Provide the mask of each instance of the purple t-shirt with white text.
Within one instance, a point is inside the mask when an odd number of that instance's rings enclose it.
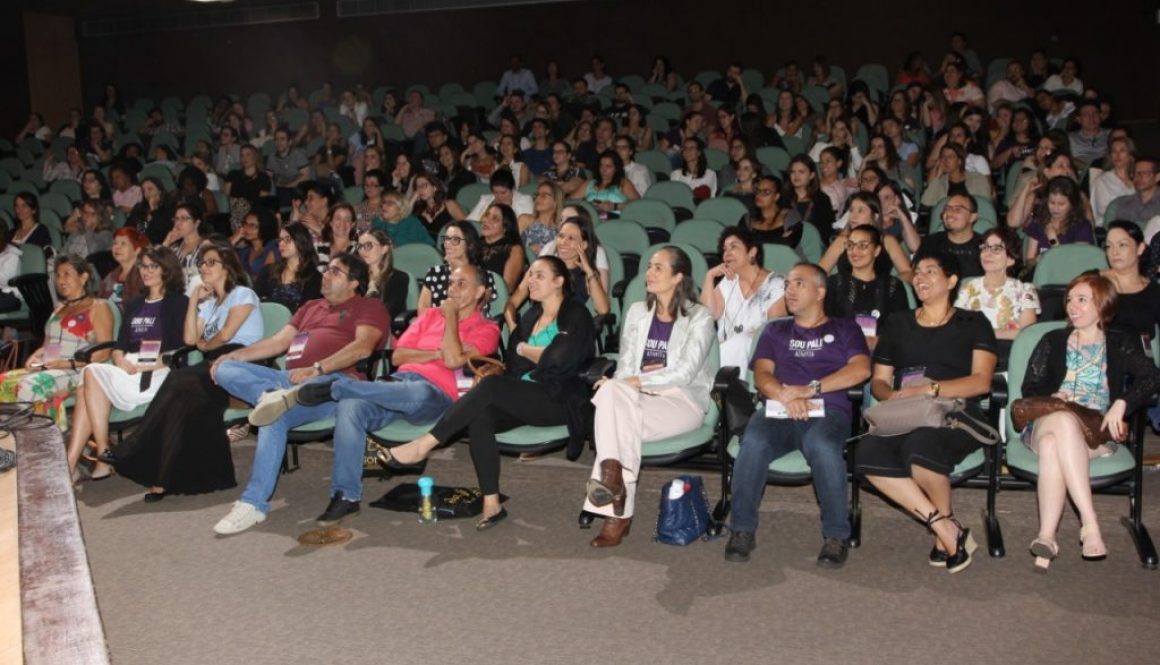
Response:
[[[668,343],[673,329],[674,321],[664,322],[654,315],[650,326],[642,356],[641,369],[651,366],[665,366],[667,361]]]
[[[820,379],[844,367],[856,355],[869,355],[869,350],[860,327],[851,319],[832,318],[816,328],[803,328],[795,325],[793,318],[769,322],[758,342],[751,367],[760,358],[774,361],[774,376],[779,382],[789,385],[807,385],[810,381]],[[852,408],[845,389],[821,394],[829,414],[833,409],[851,416]]]

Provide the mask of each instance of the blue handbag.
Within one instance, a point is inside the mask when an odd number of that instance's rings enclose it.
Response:
[[[702,477],[698,476],[681,475],[665,485],[662,490],[656,530],[654,540],[665,544],[685,546],[699,539],[706,539],[711,520]]]

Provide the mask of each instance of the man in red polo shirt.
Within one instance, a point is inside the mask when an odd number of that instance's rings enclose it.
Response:
[[[284,328],[268,338],[220,357],[211,368],[214,380],[230,394],[252,404],[259,404],[265,393],[279,394],[292,386],[309,381],[327,380],[326,375],[338,373],[359,376],[355,366],[381,345],[389,328],[390,318],[381,300],[364,296],[369,276],[367,265],[356,255],[342,255],[332,259],[323,274],[321,290],[323,298],[305,303]],[[215,532],[225,535],[239,532],[265,520],[269,508],[268,501],[276,485],[289,431],[300,425],[333,416],[333,402],[311,407],[295,406],[261,427],[250,479],[241,497],[229,514],[215,526]],[[277,357],[285,353],[287,370],[280,370],[249,362]]]

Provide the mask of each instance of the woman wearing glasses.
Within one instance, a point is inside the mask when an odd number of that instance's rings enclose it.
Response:
[[[231,238],[231,243],[237,250],[239,257],[246,272],[252,278],[257,277],[264,268],[274,263],[278,254],[279,225],[273,212],[265,208],[255,208],[244,215],[243,221]]]
[[[439,307],[446,298],[451,274],[457,268],[469,263],[481,269],[481,241],[474,225],[466,221],[455,221],[448,224],[441,241],[444,258],[443,263],[431,267],[423,279],[417,309],[420,315],[430,307]],[[494,279],[489,271],[484,270],[485,284],[490,292],[489,302],[496,298]]]
[[[366,263],[369,269],[369,279],[366,295],[370,297],[377,296],[386,304],[388,313],[393,316],[405,310],[408,285],[411,278],[406,272],[393,269],[393,244],[389,235],[378,229],[372,229],[359,236],[357,248],[358,254]]]
[[[153,400],[132,437],[100,458],[101,462],[113,464],[119,474],[150,488],[145,502],[159,501],[169,493],[195,494],[233,487],[237,484],[223,418],[230,396],[211,381],[208,361],[172,371]],[[203,248],[198,265],[201,281],[190,298],[185,313],[182,338],[186,345],[194,346],[207,361],[238,347],[255,343],[264,336],[264,328],[257,294],[244,285],[246,277],[236,253],[227,243],[213,243]]]
[[[202,241],[201,228],[203,217],[201,209],[193,204],[184,203],[176,207],[173,219],[173,226],[162,244],[172,250],[182,266],[186,285],[191,288],[198,273],[198,262],[200,258],[200,249]]]
[[[877,227],[871,224],[863,224],[851,228],[845,236],[845,251],[842,259],[837,262],[836,271],[827,278],[825,301],[825,314],[832,318],[851,318],[856,320],[867,339],[868,346],[872,349],[877,345],[877,329],[893,313],[910,309],[904,284],[890,273],[889,260],[883,265],[883,236]]]
[[[108,420],[112,408],[129,411],[148,403],[154,398],[169,372],[160,355],[183,346],[184,319],[189,300],[184,294],[184,276],[176,256],[168,248],[154,247],[143,251],[138,265],[146,293],[126,302],[123,322],[112,355],[112,364],[91,364],[84,369],[84,379],[78,391],[68,443],[68,459],[70,470],[74,469],[91,440],[94,451],[90,480],[106,479],[112,472],[95,457],[108,449]]]
[[[842,231],[836,235],[819,262],[823,269],[828,270],[841,263],[847,249],[847,242],[853,229],[868,225],[881,230],[883,218],[880,201],[874,193],[859,191],[849,197],[846,204],[845,215],[847,222]],[[874,255],[877,270],[889,274],[892,268],[902,281],[909,281],[912,271],[912,266],[900,242],[891,235],[882,236],[879,244],[884,251]]]
[[[1013,340],[1022,329],[1035,323],[1041,308],[1035,287],[1012,276],[1018,273],[1018,260],[1019,244],[1018,239],[1005,229],[993,228],[984,233],[979,247],[981,264],[984,272],[982,276],[964,279],[955,303],[956,307],[968,310],[981,311],[991,323],[997,339]]]
[[[281,230],[278,236],[278,257],[273,264],[263,269],[254,282],[256,292],[262,301],[269,301],[284,305],[293,313],[303,303],[320,297],[321,277],[318,258],[309,228],[300,223],[291,223]]]

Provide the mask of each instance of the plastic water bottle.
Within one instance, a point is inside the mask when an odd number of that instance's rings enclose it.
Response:
[[[432,496],[432,491],[434,483],[434,479],[430,476],[421,476],[417,482],[421,494],[419,514],[418,520],[420,524],[432,524],[437,522],[437,514],[434,508]]]

